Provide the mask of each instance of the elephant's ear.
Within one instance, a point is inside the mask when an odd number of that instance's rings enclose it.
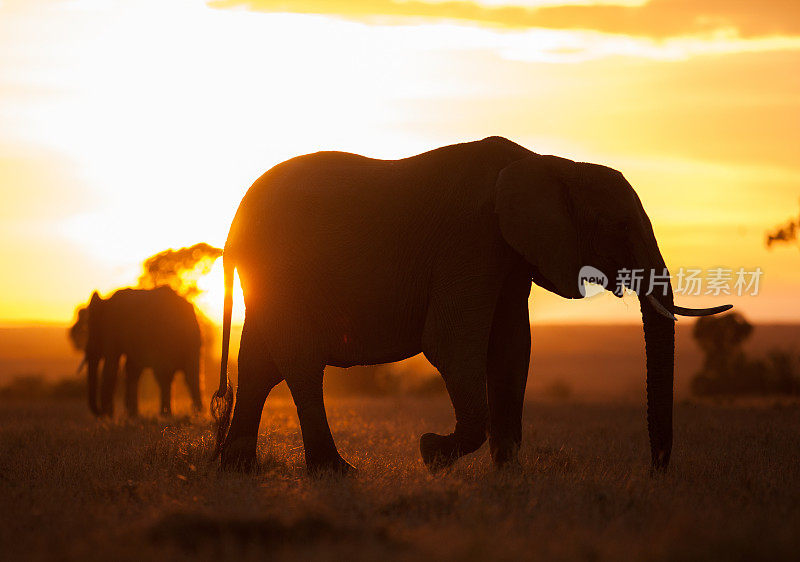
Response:
[[[100,296],[96,290],[92,296],[85,310],[85,329],[87,333],[86,338],[85,350],[88,358],[91,356],[96,356],[100,347],[105,330],[103,328],[102,312],[104,301]]]
[[[96,314],[99,310],[103,302],[104,302],[97,291],[94,291],[91,298],[87,308],[89,310],[89,314]]]
[[[88,321],[89,325],[95,325],[99,318],[104,300],[100,296],[98,292],[94,291],[87,307],[87,313]]]
[[[580,267],[578,237],[569,192],[570,186],[576,183],[576,162],[553,156],[533,155],[508,165],[499,174],[495,188],[495,208],[504,240],[538,270],[533,280],[545,288],[567,298],[580,298],[578,278]]]

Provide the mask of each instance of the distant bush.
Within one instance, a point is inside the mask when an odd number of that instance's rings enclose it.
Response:
[[[741,314],[731,313],[720,316],[700,318],[695,325],[693,335],[705,354],[703,369],[690,381],[693,394],[700,396],[727,395],[768,395],[781,394],[796,395],[800,394],[800,373],[798,373],[798,358],[790,352],[779,350],[770,351],[766,357],[752,359],[747,356],[742,347],[744,342],[752,333],[753,327]]]
[[[42,399],[46,398],[69,399],[80,399],[86,395],[86,381],[82,378],[65,378],[49,382],[42,374],[21,374],[13,377],[10,382],[0,388],[0,399]]]
[[[543,388],[542,393],[545,397],[556,400],[568,400],[572,395],[572,388],[569,383],[561,379],[555,379],[548,384]]]
[[[72,378],[70,377],[51,382],[49,386],[50,390],[50,396],[55,398],[72,399],[83,399],[87,394],[87,384],[85,378]]]

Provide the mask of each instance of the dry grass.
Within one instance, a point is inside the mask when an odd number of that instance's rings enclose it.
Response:
[[[305,476],[296,416],[290,401],[269,399],[259,444],[263,470],[253,475],[223,474],[205,462],[211,443],[207,420],[186,418],[104,422],[92,420],[81,403],[7,403],[0,406],[0,549],[5,560],[74,559],[140,560],[145,559],[323,559],[372,560],[376,559],[711,560],[795,559],[800,548],[800,406],[680,404],[676,411],[676,447],[672,469],[665,477],[650,477],[642,409],[637,405],[541,403],[528,404],[522,470],[497,472],[491,468],[486,449],[462,461],[448,474],[431,478],[423,468],[416,447],[418,436],[428,430],[449,431],[453,416],[444,398],[330,400],[329,413],[340,450],[361,470],[354,479],[311,479]]]

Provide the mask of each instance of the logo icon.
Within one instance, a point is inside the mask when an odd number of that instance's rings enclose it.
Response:
[[[590,298],[603,293],[608,286],[609,282],[609,278],[601,271],[593,266],[585,265],[579,270],[578,287],[581,294],[584,298]]]

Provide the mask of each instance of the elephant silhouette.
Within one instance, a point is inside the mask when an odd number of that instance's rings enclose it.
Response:
[[[625,285],[639,295],[646,347],[647,416],[653,468],[666,468],[672,448],[672,423],[675,314],[709,315],[730,307],[694,310],[674,305],[668,273],[648,217],[636,193],[621,173],[608,167],[538,154],[499,136],[481,140],[444,147],[400,160],[380,160],[342,152],[322,152],[298,157],[272,167],[249,188],[236,213],[224,249],[225,290],[221,381],[213,402],[223,467],[252,466],[255,462],[257,431],[265,399],[273,387],[285,379],[297,407],[308,469],[346,472],[353,469],[337,451],[327,420],[322,393],[323,367],[392,362],[423,352],[442,375],[455,411],[455,429],[448,435],[426,433],[419,438],[422,461],[434,472],[481,447],[488,437],[492,458],[498,466],[515,460],[522,439],[521,420],[531,346],[528,301],[532,282],[565,298],[582,298],[581,268],[588,265],[616,280],[623,272],[640,271],[643,283]],[[232,397],[226,374],[234,269],[238,270],[247,309],[238,360],[239,377],[234,411],[226,437]],[[613,291],[620,297],[626,286],[616,286]]]
[[[78,319],[70,330],[70,336],[76,346],[84,348],[84,361],[87,367],[89,408],[97,416],[113,416],[113,397],[121,361],[124,357],[125,401],[127,413],[132,416],[138,415],[138,383],[144,369],[152,369],[160,389],[162,415],[171,415],[171,388],[176,372],[183,372],[195,411],[202,410],[202,385],[200,363],[201,333],[193,305],[168,286],[160,286],[153,289],[120,289],[105,300],[95,291],[87,307],[79,311]],[[101,377],[97,376],[102,361]]]

